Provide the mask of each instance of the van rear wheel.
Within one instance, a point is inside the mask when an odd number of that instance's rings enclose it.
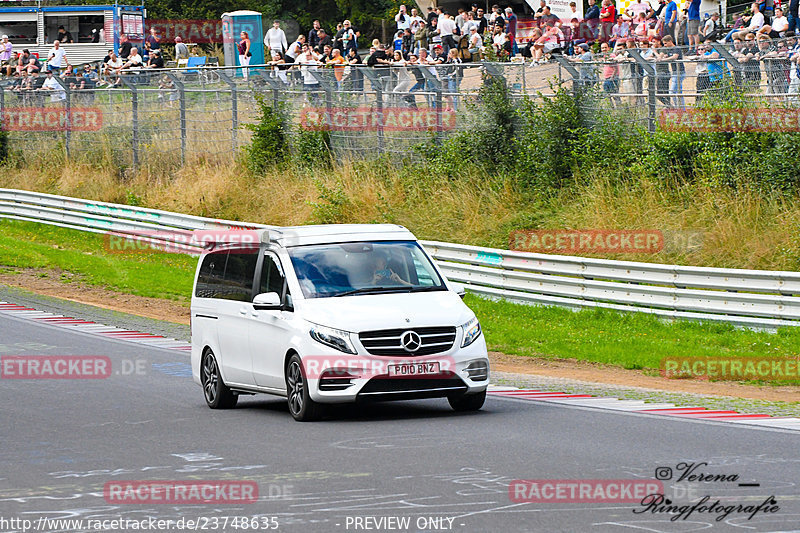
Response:
[[[290,413],[295,420],[300,421],[312,421],[318,419],[322,413],[322,406],[318,403],[311,399],[308,388],[308,382],[304,373],[300,357],[295,353],[289,360],[285,372],[285,376],[287,395],[287,401]]]
[[[201,364],[201,382],[207,404],[211,409],[226,409],[235,407],[238,400],[238,395],[234,394],[223,382],[217,361],[212,351],[208,349],[204,355]]]
[[[486,394],[486,390],[475,394],[468,394],[456,396],[449,396],[448,400],[451,406],[455,411],[464,412],[480,410],[485,402]]]

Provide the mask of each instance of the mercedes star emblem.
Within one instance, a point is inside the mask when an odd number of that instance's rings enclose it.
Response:
[[[414,331],[407,331],[402,334],[401,339],[401,343],[404,350],[408,352],[416,352],[420,347],[422,342],[420,336]]]

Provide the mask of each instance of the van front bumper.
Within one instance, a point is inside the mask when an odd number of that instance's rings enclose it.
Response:
[[[310,395],[313,400],[322,403],[342,403],[358,401],[380,401],[417,399],[479,393],[487,389],[489,382],[489,362],[485,342],[481,335],[472,345],[445,353],[420,357],[386,357],[367,355],[344,355],[303,358]],[[398,365],[404,370],[414,370],[415,375],[398,375]],[[425,367],[425,373],[416,373],[420,367]],[[427,373],[432,368],[439,370],[434,373]]]

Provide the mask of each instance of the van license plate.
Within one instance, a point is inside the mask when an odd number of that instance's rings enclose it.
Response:
[[[416,362],[414,363],[409,363],[393,365],[388,365],[388,371],[389,375],[398,376],[410,376],[421,375],[440,374],[440,367],[439,362]]]

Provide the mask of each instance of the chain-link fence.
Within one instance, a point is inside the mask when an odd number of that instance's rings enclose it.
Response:
[[[415,144],[431,142],[470,127],[470,106],[487,78],[502,79],[513,96],[551,94],[558,85],[561,68],[557,64],[543,65],[500,63],[476,63],[461,65],[411,66],[375,68],[344,65],[333,68],[294,65],[279,69],[261,65],[244,69],[200,67],[187,69],[143,70],[93,79],[80,77],[31,76],[0,84],[0,110],[11,148],[28,155],[62,149],[72,158],[112,158],[115,164],[126,166],[177,164],[199,159],[229,160],[250,140],[250,131],[242,126],[257,121],[258,111],[256,96],[261,95],[267,104],[279,104],[291,118],[290,134],[297,135],[308,129],[327,127],[335,156],[339,159],[407,152]]]
[[[577,94],[586,117],[599,116],[605,111],[614,110],[614,115],[655,133],[658,128],[691,126],[706,132],[718,128],[746,131],[747,110],[766,110],[795,123],[771,124],[787,131],[800,131],[795,111],[790,117],[776,110],[796,107],[800,97],[796,46],[793,40],[759,40],[752,43],[708,44],[691,51],[681,47],[663,48],[645,43],[596,55],[556,56],[548,64],[475,62],[458,65],[406,65],[381,68],[341,65],[332,68],[304,65],[252,66],[248,69],[200,67],[187,69],[143,70],[101,78],[33,76],[0,82],[0,110],[11,148],[29,156],[63,149],[71,159],[109,160],[120,166],[175,165],[196,160],[229,162],[250,140],[250,131],[242,126],[258,119],[257,95],[289,112],[290,135],[321,127],[328,129],[334,155],[338,160],[407,153],[416,144],[440,141],[454,132],[471,130],[481,118],[474,105],[481,87],[489,80],[501,80],[513,99],[550,97],[560,86]],[[715,107],[744,110],[742,117],[728,116],[721,124],[699,123],[693,113]]]
[[[627,48],[623,46],[609,52],[590,55],[591,59],[582,60],[580,56],[555,58],[564,70],[563,87],[569,87],[577,97],[585,116],[590,117],[602,110],[612,110],[651,132],[663,129],[678,131],[799,131],[797,107],[800,102],[800,77],[798,73],[799,48],[794,38],[773,40],[766,37],[726,44],[716,42],[701,44],[695,49],[639,43]]]

